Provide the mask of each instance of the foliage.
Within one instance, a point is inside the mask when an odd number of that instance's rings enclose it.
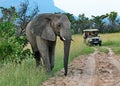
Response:
[[[118,13],[117,12],[114,12],[115,11],[105,14],[108,16],[109,23],[108,26],[109,26],[109,29],[108,30],[111,34],[112,32],[116,32],[117,31],[117,26],[118,26],[117,23],[119,22],[116,20],[118,15]],[[120,28],[120,27],[119,28]],[[119,30],[120,30],[120,29]]]
[[[108,13],[98,16],[92,16],[91,19],[85,16],[85,14],[78,14],[80,15],[76,18],[74,18],[74,15],[67,13],[65,13],[68,17],[71,23],[71,29],[74,34],[82,33],[83,30],[86,29],[90,28],[93,29],[91,28],[95,29],[99,29],[99,32],[102,33],[107,33],[120,32],[120,18],[117,16],[119,16],[118,13],[113,11],[113,12]]]
[[[35,16],[38,14],[39,10],[37,5],[35,5],[35,6],[32,10],[29,8],[29,4],[30,5],[28,0],[23,1],[25,2],[20,3],[20,7],[18,13],[17,11],[18,17],[16,21],[16,26],[19,28],[17,29],[21,32],[18,32],[18,35],[23,35],[23,34],[25,31],[25,29],[27,25],[34,17]]]
[[[84,15],[86,14],[79,14],[77,21],[76,19],[77,28],[79,29],[76,29],[76,34],[78,31],[82,31],[81,32],[85,29],[91,28],[92,23],[91,25],[92,22],[89,20],[89,18]]]
[[[105,33],[104,26],[105,22],[103,20],[108,16],[104,15],[100,15],[102,16],[92,16],[92,21],[94,26],[93,27],[93,28],[97,28],[100,32],[101,33]]]
[[[22,61],[27,55],[31,55],[29,50],[23,50],[24,46],[26,46],[27,42],[25,36],[17,37],[16,32],[16,28],[15,30],[14,25],[12,22],[8,22],[7,21],[0,23],[0,62],[3,62],[14,61],[18,63]]]
[[[14,20],[17,16],[16,10],[15,7],[12,6],[9,8],[0,7],[2,14],[2,18],[0,20],[1,22],[6,21],[10,22],[14,21]]]
[[[20,8],[18,12],[17,13],[15,7],[12,6],[9,8],[0,7],[2,15],[2,17],[0,19],[0,63],[11,61],[14,62],[12,61],[19,63],[29,55],[29,57],[32,57],[32,53],[31,55],[30,50],[26,49],[25,51],[24,47],[26,46],[27,42],[25,35],[20,36],[18,37],[17,31],[18,33],[16,26],[19,26],[19,30],[20,29],[25,31],[25,28],[28,22],[37,14],[39,10],[38,11],[38,6],[35,6],[35,7],[31,13],[27,13],[29,12],[29,4],[28,0],[24,1],[26,2],[20,3]]]

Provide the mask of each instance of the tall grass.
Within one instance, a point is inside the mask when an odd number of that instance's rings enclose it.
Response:
[[[112,48],[112,49],[116,54],[120,54],[120,33],[112,33],[110,34],[103,34],[101,35],[103,42],[103,46],[106,46]]]
[[[42,81],[46,80],[49,76],[45,74],[45,73],[43,69],[41,70],[35,68],[35,63],[34,65],[33,59],[27,59],[23,61],[22,64],[17,64],[17,65],[13,63],[9,63],[0,68],[0,86],[39,86]]]

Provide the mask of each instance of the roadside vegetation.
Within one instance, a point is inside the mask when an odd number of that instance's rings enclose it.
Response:
[[[115,53],[115,54],[119,54],[120,56],[120,43],[119,36],[120,38],[120,33],[110,33],[112,34],[107,34],[101,35],[101,36],[103,40],[103,46],[106,46],[111,48]]]
[[[105,33],[107,34],[102,34],[100,35],[102,39],[102,46],[101,47],[97,46],[95,47],[101,52],[103,52],[107,54],[109,52],[107,48],[110,47],[114,52],[116,54],[120,55],[120,40],[119,39],[120,33]]]

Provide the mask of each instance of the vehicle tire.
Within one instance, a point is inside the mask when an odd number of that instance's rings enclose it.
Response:
[[[101,43],[99,43],[99,46],[101,46]]]

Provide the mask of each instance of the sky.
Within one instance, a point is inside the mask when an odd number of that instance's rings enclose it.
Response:
[[[120,0],[54,0],[54,2],[55,6],[60,7],[58,8],[62,9],[67,12],[74,14],[75,16],[79,16],[78,15],[83,13],[86,15],[84,16],[91,17],[91,15],[97,16],[112,12],[113,11],[118,12],[119,16],[120,14]]]
[[[109,13],[113,11],[118,12],[118,15],[120,15],[120,0],[53,0],[54,2],[53,4],[57,7],[65,11],[66,12],[73,14],[76,16],[80,15],[78,14],[83,14],[84,12],[85,16],[90,17],[91,17],[91,15],[97,16],[99,15],[103,15],[107,13]],[[18,6],[20,2],[25,1],[23,0],[0,0],[0,6],[5,6],[7,7],[9,5],[13,5],[18,7]],[[43,1],[38,0],[30,0],[28,1],[35,2],[40,6],[42,4],[39,4]],[[48,0],[44,0],[44,2],[46,2],[47,4],[48,1],[51,2]],[[51,1],[52,3],[52,0]]]

